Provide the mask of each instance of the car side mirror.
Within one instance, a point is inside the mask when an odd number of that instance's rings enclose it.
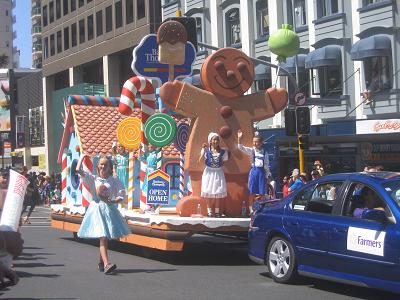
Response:
[[[387,222],[388,219],[386,215],[385,211],[381,210],[371,209],[372,210],[367,210],[363,213],[362,218],[370,220],[385,223],[383,222]]]

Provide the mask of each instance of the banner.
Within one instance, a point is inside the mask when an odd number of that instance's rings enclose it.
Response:
[[[18,230],[21,212],[26,189],[29,183],[29,181],[22,175],[15,171],[10,170],[9,182],[8,189],[0,221],[0,227],[2,231],[16,231]]]

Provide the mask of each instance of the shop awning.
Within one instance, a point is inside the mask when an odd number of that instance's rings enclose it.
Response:
[[[286,59],[286,62],[282,63],[279,64],[279,65],[291,74],[296,74],[295,56],[293,56]],[[298,54],[297,56],[297,60],[298,72],[304,72],[305,70],[305,60],[307,56],[306,54]],[[286,73],[280,70],[279,72],[279,76],[284,76],[287,74]]]
[[[331,45],[317,49],[313,51],[308,54],[305,60],[305,67],[309,69],[313,68],[313,69],[322,67],[331,66],[337,66],[342,64],[341,53],[341,49],[339,46]]]
[[[352,60],[362,60],[366,58],[372,57],[383,56],[392,56],[391,45],[391,41],[389,37],[385,35],[375,35],[370,37],[357,41],[352,47],[350,54]]]
[[[201,81],[200,74],[196,74],[194,75],[185,77],[182,81],[190,84],[197,87],[202,87],[202,83]]]
[[[254,80],[256,81],[261,80],[267,80],[265,79],[271,78],[271,69],[269,66],[259,63],[255,68],[255,76]]]

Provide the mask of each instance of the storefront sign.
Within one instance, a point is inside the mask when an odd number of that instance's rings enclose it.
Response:
[[[356,124],[356,133],[359,134],[372,134],[395,133],[400,133],[400,119],[389,119],[385,120],[367,120],[357,121]]]

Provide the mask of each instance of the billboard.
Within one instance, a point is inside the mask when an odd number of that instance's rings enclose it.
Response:
[[[2,75],[8,76],[5,74],[0,74],[0,106],[0,131],[11,131],[10,106],[9,86],[9,82],[8,77],[3,77]]]

